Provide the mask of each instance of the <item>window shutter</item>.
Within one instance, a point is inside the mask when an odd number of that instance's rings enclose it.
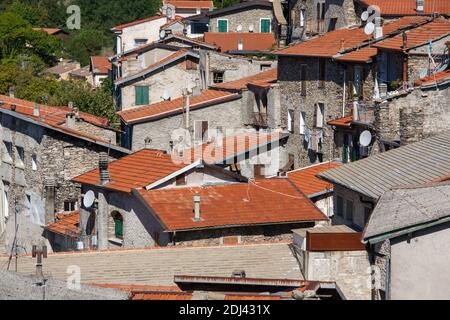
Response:
[[[136,86],[135,89],[135,104],[138,105],[148,105],[149,103],[149,87],[147,86]]]
[[[261,33],[269,33],[270,31],[270,26],[271,20],[269,19],[261,19]]]
[[[306,88],[307,83],[306,82],[306,73],[307,67],[306,65],[302,65],[301,68],[301,94],[302,96],[306,96],[307,93]]]
[[[228,32],[228,21],[226,20],[219,20],[218,23],[218,31],[221,32]]]

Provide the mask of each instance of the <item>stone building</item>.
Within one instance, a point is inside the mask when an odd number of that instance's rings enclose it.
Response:
[[[97,169],[76,177],[74,181],[82,184],[83,193],[93,190],[97,203],[90,208],[80,207],[81,234],[85,241],[94,235],[97,239],[98,249],[117,248],[130,248],[173,245],[180,246],[267,241],[277,241],[289,238],[291,234],[290,230],[295,227],[313,226],[316,222],[327,221],[326,217],[305,197],[285,179],[268,179],[251,182],[241,175],[208,161],[197,160],[189,164],[177,163],[170,155],[157,150],[145,149],[111,163],[99,171],[107,170],[108,174],[100,174]],[[109,181],[101,178],[109,174]],[[236,152],[232,157],[240,157]],[[91,227],[94,220],[95,228]]]
[[[446,55],[441,53],[448,34],[449,22],[441,18],[429,19],[422,17],[406,17],[384,24],[382,33],[376,34],[372,40],[368,41],[371,37],[366,35],[362,28],[338,30],[330,32],[325,35],[279,51],[278,76],[283,106],[287,106],[282,111],[282,119],[292,135],[289,144],[290,152],[294,154],[296,167],[302,167],[309,164],[341,157],[344,161],[361,159],[369,150],[359,150],[359,132],[372,128],[377,108],[374,101],[381,96],[398,94],[398,90],[412,87],[415,81],[419,79],[421,74],[430,74],[436,72],[436,67],[445,67]],[[352,136],[343,132],[334,135],[333,128],[347,126],[351,122],[359,127]],[[430,66],[432,60],[424,53],[431,40],[436,54],[436,65]],[[416,35],[428,33],[426,41]],[[340,119],[345,124],[341,126],[332,120]],[[355,118],[341,119],[351,116]]]
[[[185,18],[195,15],[205,14],[213,9],[214,7],[213,1],[198,0],[190,1],[164,0],[163,5],[161,9],[162,14],[167,15],[165,16],[172,17],[179,16]]]
[[[51,107],[0,95],[1,134],[2,140],[2,180],[0,186],[1,198],[0,225],[1,245],[10,250],[15,236],[16,221],[19,227],[16,242],[17,246],[30,252],[30,246],[42,240],[43,226],[54,221],[56,212],[75,210],[80,194],[80,188],[69,179],[97,166],[98,153],[107,151],[112,159],[118,159],[129,152],[115,145],[116,131],[108,127],[108,120],[101,118],[67,107]]]

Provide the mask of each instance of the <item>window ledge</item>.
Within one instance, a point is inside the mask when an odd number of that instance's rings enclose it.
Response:
[[[123,242],[125,242],[121,239],[115,238],[109,238],[108,241],[113,244],[121,246],[123,246]]]

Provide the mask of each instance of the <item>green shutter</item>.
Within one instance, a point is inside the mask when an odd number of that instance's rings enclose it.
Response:
[[[269,19],[261,19],[261,32],[264,33],[270,33],[270,28],[271,20]]]
[[[218,32],[228,32],[228,21],[226,20],[219,20],[218,23]]]
[[[123,238],[123,223],[122,219],[118,218],[117,217],[114,221],[115,225],[115,237],[121,239]]]
[[[148,105],[149,103],[149,87],[147,86],[136,86],[135,89],[135,104],[138,105]]]

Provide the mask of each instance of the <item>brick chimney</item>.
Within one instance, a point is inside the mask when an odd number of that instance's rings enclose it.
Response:
[[[110,183],[110,176],[108,168],[109,164],[109,158],[107,153],[103,152],[102,151],[99,155],[99,161],[100,181],[100,185],[104,186]]]
[[[75,128],[76,121],[76,117],[74,112],[70,112],[66,114],[66,127],[71,128],[71,129]]]
[[[10,87],[9,90],[9,97],[11,98],[15,98],[15,89],[14,87]]]

